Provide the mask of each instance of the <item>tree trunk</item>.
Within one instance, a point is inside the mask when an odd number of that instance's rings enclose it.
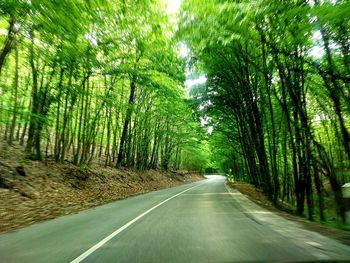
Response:
[[[38,150],[34,155],[33,148],[35,146],[37,150],[39,146],[40,148],[40,143],[35,145],[34,144],[35,140],[35,134],[38,129],[38,125],[39,121],[38,116],[40,109],[40,104],[38,94],[38,71],[35,63],[34,44],[34,40],[35,36],[33,31],[30,32],[31,37],[31,44],[29,50],[29,57],[30,65],[32,72],[32,80],[33,84],[32,89],[32,102],[31,115],[29,125],[28,135],[26,149],[27,155],[31,158],[38,160],[41,160],[41,154]]]
[[[129,123],[130,123],[133,110],[134,101],[135,97],[136,85],[134,81],[135,80],[131,80],[130,87],[130,92],[128,106],[126,116],[124,122],[122,134],[120,139],[118,156],[116,166],[117,168],[123,166],[123,162],[126,138],[127,138]]]
[[[18,59],[19,61],[18,47],[16,47],[15,50],[15,68],[14,87],[14,98],[13,113],[10,131],[8,142],[11,144],[14,138],[14,134],[16,123],[18,107],[18,90],[19,74],[19,70]]]
[[[14,17],[12,15],[9,20],[9,24],[8,33],[5,40],[4,45],[0,53],[0,74],[1,76],[1,72],[6,59],[6,58],[13,48],[15,42],[15,38],[17,33],[15,29],[15,25],[16,21]]]

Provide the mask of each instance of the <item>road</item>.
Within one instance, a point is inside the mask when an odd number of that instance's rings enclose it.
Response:
[[[226,189],[224,178],[219,176],[210,176],[205,180],[190,184],[148,193],[108,204],[73,215],[65,216],[18,230],[14,232],[0,235],[0,262],[8,263],[15,262],[70,262],[74,263],[81,262],[289,262],[331,260],[350,260],[350,248],[326,237],[304,229],[299,225],[269,212],[248,200],[245,196],[234,190]]]

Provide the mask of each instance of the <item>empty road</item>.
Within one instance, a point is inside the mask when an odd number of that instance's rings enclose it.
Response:
[[[324,260],[350,260],[350,248],[326,237],[304,229],[299,225],[278,216],[249,201],[245,196],[236,191],[226,189],[224,177],[209,175],[207,180],[153,192],[111,203],[73,215],[66,216],[24,228],[14,232],[0,235],[0,262],[37,262],[181,262],[318,262]]]

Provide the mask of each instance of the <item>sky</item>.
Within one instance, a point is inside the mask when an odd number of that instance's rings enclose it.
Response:
[[[324,53],[324,49],[323,48],[319,43],[320,43],[322,39],[321,32],[318,30],[313,33],[312,42],[313,40],[313,46],[310,50],[309,53],[312,57],[316,58],[320,58],[322,57]]]
[[[196,79],[187,79],[185,83],[186,87],[189,89],[193,86],[195,85],[202,84],[206,83],[207,79],[205,76],[206,75],[202,75],[200,76]]]
[[[170,14],[176,14],[179,10],[181,4],[181,0],[163,0],[163,1],[167,6],[167,13]]]

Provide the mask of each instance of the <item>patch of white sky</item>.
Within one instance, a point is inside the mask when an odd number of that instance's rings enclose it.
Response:
[[[309,55],[314,58],[318,59],[322,57],[324,57],[323,56],[325,52],[323,47],[321,43],[322,43],[322,36],[320,30],[317,30],[313,32],[312,40],[313,42],[313,46],[309,51]],[[315,1],[312,0],[308,2],[310,6],[313,7],[315,6]],[[337,3],[337,0],[327,0],[327,2],[329,2],[334,5]],[[311,21],[312,23],[316,21],[317,19],[317,17],[311,17]],[[319,4],[323,4],[325,1],[326,0],[321,0]],[[331,44],[331,48],[337,48],[335,45]]]
[[[85,33],[85,39],[89,41],[90,44],[94,47],[96,47],[98,44],[96,37],[91,33],[87,33],[86,35]]]
[[[207,80],[206,76],[205,75],[201,75],[197,78],[193,79],[186,79],[185,84],[188,89],[189,89],[194,86],[197,85],[205,84]]]
[[[184,59],[188,57],[190,52],[189,48],[183,43],[179,43],[178,47],[179,45],[179,48],[178,55],[182,58]]]
[[[166,12],[170,15],[175,15],[179,12],[182,0],[163,0],[163,1],[166,5]]]
[[[8,30],[5,28],[0,28],[0,35],[7,35],[8,34]]]
[[[313,43],[313,47],[309,50],[309,55],[315,58],[321,58],[324,54],[324,50],[320,43],[321,43],[322,36],[320,30],[318,30],[314,32],[312,38]]]

